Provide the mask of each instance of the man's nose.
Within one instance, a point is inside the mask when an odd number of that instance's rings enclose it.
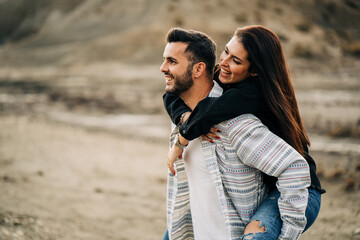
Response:
[[[164,61],[163,63],[160,67],[160,71],[164,73],[167,72],[168,72],[168,68],[166,63]]]

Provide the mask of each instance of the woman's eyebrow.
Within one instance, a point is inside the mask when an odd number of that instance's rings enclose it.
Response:
[[[231,53],[230,52],[227,46],[225,46],[225,50],[230,54],[231,54],[232,57],[237,59],[241,62],[243,62],[243,60],[239,57],[236,56]]]

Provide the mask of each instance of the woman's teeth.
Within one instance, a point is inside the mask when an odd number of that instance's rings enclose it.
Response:
[[[227,71],[223,69],[221,69],[221,71],[222,75],[227,76],[231,75],[231,72]]]

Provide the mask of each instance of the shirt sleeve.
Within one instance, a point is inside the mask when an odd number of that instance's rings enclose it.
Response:
[[[165,108],[173,123],[177,125],[179,124],[181,115],[186,112],[191,112],[191,110],[183,101],[180,97],[174,94],[166,93],[163,96],[163,101]]]
[[[199,102],[188,119],[179,129],[181,135],[188,140],[192,140],[202,135],[209,133],[211,127],[223,121],[228,120],[243,114],[250,113],[254,114],[264,107],[264,103],[260,88],[257,84],[256,80],[252,79],[247,79],[246,82],[241,83],[236,87],[229,89],[222,95],[216,98],[212,97],[208,97]]]
[[[280,215],[283,222],[281,232],[278,239],[283,240],[298,239],[306,226],[306,221],[305,212],[308,200],[308,188],[310,185],[310,179],[309,166],[305,159],[293,148],[288,144],[270,131],[254,116],[248,115],[239,119],[237,123],[231,122],[232,126],[228,128],[228,133],[232,147],[236,150],[238,157],[247,165],[255,168],[267,174],[278,178],[276,185],[281,195],[278,201]]]

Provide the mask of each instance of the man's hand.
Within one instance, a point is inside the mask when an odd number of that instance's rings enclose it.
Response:
[[[185,123],[187,119],[188,119],[191,114],[191,112],[187,112],[183,114],[183,117],[181,117],[180,121],[180,125],[181,124]]]
[[[170,150],[168,154],[167,161],[167,165],[169,169],[175,176],[176,172],[174,168],[174,163],[178,158],[182,158],[183,148],[181,148],[175,144],[174,144],[172,148]],[[178,140],[181,145],[183,146],[187,146],[190,141],[186,139],[179,134],[178,136]]]
[[[178,158],[182,158],[183,149],[182,149],[174,144],[172,148],[170,150],[168,154],[167,161],[167,165],[169,169],[172,173],[174,176],[176,173],[176,172],[174,168],[174,163]]]

